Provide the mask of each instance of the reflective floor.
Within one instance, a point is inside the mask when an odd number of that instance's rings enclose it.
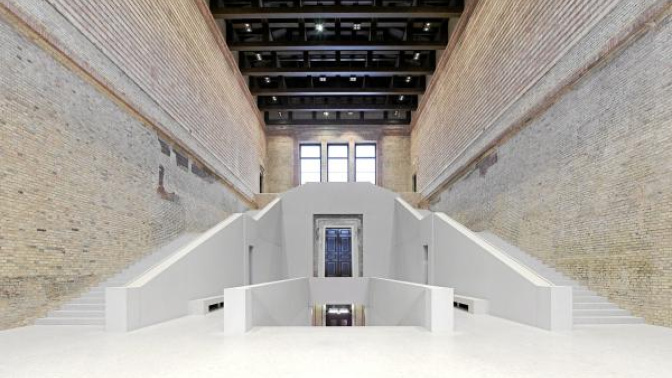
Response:
[[[440,335],[432,334],[418,328],[384,327],[261,328],[241,337],[225,337],[221,332],[221,312],[202,317],[188,317],[126,334],[108,334],[98,327],[86,326],[34,326],[0,332],[0,377],[199,377],[375,377],[603,377],[672,377],[672,329],[644,325],[582,326],[567,334],[555,334],[488,316],[474,316],[458,311],[456,315],[456,333]]]

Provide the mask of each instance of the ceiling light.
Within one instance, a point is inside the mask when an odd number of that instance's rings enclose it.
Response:
[[[357,77],[353,75],[350,77],[350,81],[352,82],[356,82],[357,81]]]
[[[428,32],[430,30],[431,24],[428,22],[424,24],[423,30],[424,32]]]
[[[324,114],[323,115],[328,118],[329,117],[329,113],[330,112],[326,111],[322,113]]]
[[[353,26],[353,30],[357,31],[361,30],[361,24],[359,23],[354,23]]]
[[[249,23],[245,23],[244,25],[245,29],[245,31],[249,33],[250,32],[252,32],[252,29],[250,24]]]
[[[324,24],[322,23],[317,23],[316,25],[315,23],[315,28],[316,32],[320,33],[324,31]]]
[[[255,56],[258,61],[262,61],[263,59],[261,54],[260,53],[256,53]]]
[[[412,77],[411,76],[407,76],[405,80],[406,83],[410,83],[412,81]]]
[[[276,96],[272,96],[272,100],[273,102],[277,102],[277,100],[278,100]]]
[[[327,79],[326,76],[321,76],[319,79],[320,82],[326,82]]]
[[[347,114],[348,116],[352,116],[354,113],[352,111],[348,111]]]
[[[270,82],[271,84],[271,78],[268,76],[267,75],[264,79],[265,83],[269,84]]]
[[[405,98],[405,96],[404,95],[400,95],[398,98],[399,101],[403,101]]]
[[[420,53],[418,52],[416,52],[413,57],[413,60],[419,60],[420,56]]]

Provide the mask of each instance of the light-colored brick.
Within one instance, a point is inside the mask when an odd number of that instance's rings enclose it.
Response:
[[[161,153],[158,134],[149,128],[17,32],[9,25],[0,19],[0,98],[0,301],[0,329],[26,324],[93,284],[114,273],[153,249],[185,232],[201,232],[235,212],[245,210],[247,206],[218,180],[206,180],[185,169],[177,167],[174,153],[169,157]],[[165,167],[165,190],[177,194],[175,202],[164,199],[157,193],[159,165]]]

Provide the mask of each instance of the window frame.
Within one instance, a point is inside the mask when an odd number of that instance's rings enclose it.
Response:
[[[305,158],[305,160],[318,160],[320,168],[319,171],[319,181],[316,182],[322,182],[323,179],[322,174],[322,148],[321,144],[317,143],[300,143],[299,146],[299,185],[303,185],[303,171],[302,162]],[[303,157],[303,146],[310,147],[318,147],[319,153],[319,157]],[[309,182],[315,182],[314,180]]]
[[[350,148],[349,143],[345,142],[340,143],[327,143],[326,164],[326,182],[350,182],[350,169],[349,171],[350,165]],[[329,163],[330,159],[341,160],[345,160],[346,164],[346,181],[329,181]],[[346,146],[346,157],[335,157],[329,158],[329,151],[331,146]]]
[[[374,162],[374,180],[373,185],[377,185],[378,179],[377,174],[378,176],[378,154],[377,143],[371,142],[367,142],[363,143],[356,143],[354,150],[354,163],[355,167],[354,172],[354,182],[361,182],[357,180],[357,175],[358,171],[357,164],[360,159],[372,159]],[[374,157],[357,157],[357,146],[374,146]],[[369,181],[360,181],[363,182],[371,182]]]

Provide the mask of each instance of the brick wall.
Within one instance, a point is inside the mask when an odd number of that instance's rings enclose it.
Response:
[[[204,1],[161,1],[141,0],[101,1],[67,0],[1,0],[0,13],[4,10],[33,30],[49,45],[63,54],[66,58],[152,124],[202,160],[213,171],[250,200],[258,190],[259,168],[265,159],[263,124],[249,91]]]
[[[457,161],[465,155],[465,151],[493,125],[505,111],[523,95],[563,57],[567,51],[574,45],[620,2],[616,0],[586,0],[581,2],[581,6],[569,1],[546,0],[530,1],[506,0],[479,0],[454,50],[445,56],[446,62],[439,62],[441,70],[433,76],[429,91],[424,97],[414,121],[412,140],[412,156],[417,157],[415,169],[418,176],[418,190],[425,194],[434,192],[458,165]]]
[[[636,16],[653,3],[625,1],[609,17],[609,23],[600,26],[562,60],[523,100],[532,104],[544,87],[600,48],[598,41],[608,41],[613,48],[618,29],[637,19],[644,22],[644,30],[631,36],[619,50],[607,56],[557,99],[547,109],[528,121],[520,131],[503,140],[431,200],[433,210],[443,211],[474,230],[490,230],[558,268],[565,273],[653,324],[672,326],[672,173],[672,67],[668,64],[672,51],[672,27],[669,9],[649,18]],[[509,122],[517,117],[506,114],[499,122]],[[494,125],[506,129],[508,125]]]
[[[0,17],[0,132],[0,282],[0,329],[27,324],[85,288],[112,274],[149,251],[187,231],[203,231],[225,218],[228,214],[246,209],[245,203],[225,185],[211,176],[203,178],[190,171],[195,158],[188,156],[190,169],[177,167],[175,152],[168,156],[162,153],[157,133],[110,99],[34,44]],[[165,168],[165,190],[177,196],[171,200],[162,198],[157,191],[159,165]]]
[[[407,192],[411,190],[410,155],[410,137],[403,135],[387,135],[382,129],[364,130],[350,130],[318,129],[316,130],[298,130],[267,136],[267,159],[265,174],[265,192],[280,193],[297,186],[300,180],[299,175],[299,158],[298,153],[299,145],[303,143],[320,143],[323,147],[322,155],[323,159],[323,179],[326,180],[326,159],[327,153],[326,146],[330,143],[347,143],[350,147],[350,177],[354,181],[354,144],[359,143],[365,143],[372,142],[377,144],[377,179],[378,185],[397,192]]]

